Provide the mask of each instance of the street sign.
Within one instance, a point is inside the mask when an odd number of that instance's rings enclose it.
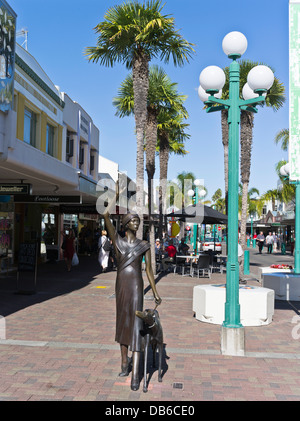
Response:
[[[47,195],[38,195],[20,196],[16,195],[18,196],[14,196],[14,202],[25,203],[42,203],[61,204],[66,203],[66,204],[70,203],[79,204],[81,203],[81,196],[69,196]]]
[[[296,181],[300,180],[300,120],[299,116],[300,110],[300,81],[299,77],[300,73],[300,51],[299,47],[300,31],[300,0],[290,0],[289,5],[289,83],[289,154],[290,172],[289,177],[291,181]]]
[[[32,185],[30,184],[23,183],[17,184],[7,183],[5,184],[0,184],[0,195],[31,195],[32,191]]]

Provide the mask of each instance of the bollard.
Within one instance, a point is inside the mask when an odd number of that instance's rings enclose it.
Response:
[[[248,275],[250,273],[249,268],[249,252],[247,249],[244,253],[244,275]]]
[[[255,247],[256,249],[256,239],[253,239],[252,245],[254,249]]]
[[[286,246],[285,242],[282,242],[281,245],[281,254],[284,255],[286,254]]]
[[[250,239],[247,239],[247,246],[249,249],[250,245]]]

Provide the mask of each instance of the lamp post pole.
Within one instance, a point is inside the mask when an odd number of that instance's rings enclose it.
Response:
[[[258,66],[249,72],[247,89],[251,89],[251,96],[243,92],[244,100],[240,98],[240,66],[237,60],[245,51],[247,47],[247,41],[244,35],[238,32],[230,32],[223,40],[223,50],[232,61],[229,68],[229,99],[223,100],[216,96],[224,86],[225,80],[225,73],[216,66],[209,66],[200,73],[200,86],[198,92],[201,99],[200,92],[200,87],[209,95],[205,102],[208,113],[227,109],[229,130],[228,141],[228,253],[226,271],[226,291],[225,314],[222,330],[222,353],[229,355],[244,355],[244,330],[240,320],[239,285],[238,242],[238,204],[239,170],[239,131],[241,110],[257,112],[255,105],[265,101],[263,94],[272,86],[274,79],[273,73],[265,66]],[[251,83],[253,87],[258,80],[257,76],[258,70],[264,72],[264,78],[260,79],[257,87],[252,88],[249,83],[254,79],[255,83]],[[269,81],[267,82],[266,73],[269,77]],[[213,81],[214,77],[218,82]],[[272,73],[271,78],[269,72]]]
[[[294,273],[300,275],[300,180],[290,180],[290,167],[289,163],[288,163],[281,167],[280,172],[282,176],[284,176],[285,180],[288,180],[290,184],[295,184],[296,188],[295,195],[295,237],[294,260]]]
[[[294,259],[294,273],[296,274],[300,274],[300,181],[296,181],[295,184],[296,184],[295,203],[295,240]]]

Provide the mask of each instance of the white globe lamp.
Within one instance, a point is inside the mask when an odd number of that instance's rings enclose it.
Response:
[[[222,42],[222,47],[224,52],[229,58],[236,59],[240,57],[244,54],[247,48],[248,43],[246,38],[245,35],[240,32],[236,31],[232,31],[225,36]]]
[[[242,95],[245,101],[246,100],[247,100],[255,98],[259,96],[259,94],[254,92],[246,82],[242,90]],[[266,92],[265,93],[264,91],[263,96],[266,96]]]
[[[210,94],[206,93],[206,92],[201,85],[199,85],[198,90],[198,95],[201,101],[205,102],[208,101]],[[215,94],[214,95],[215,98],[219,98],[220,99],[222,95],[222,89]]]
[[[265,91],[269,90],[272,86],[274,82],[274,75],[271,69],[268,67],[264,65],[258,65],[251,69],[247,77],[247,82],[249,86],[254,92]]]
[[[199,78],[200,84],[205,91],[209,93],[216,93],[222,89],[225,83],[226,79],[225,73],[224,72],[220,67],[212,65],[213,66],[208,66],[201,71]]]

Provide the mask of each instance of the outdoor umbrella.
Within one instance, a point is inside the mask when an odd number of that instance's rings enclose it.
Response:
[[[228,219],[227,215],[221,213],[205,205],[199,203],[196,205],[191,205],[181,210],[166,215],[170,217],[175,217],[183,221],[188,223],[205,224],[227,224]]]

